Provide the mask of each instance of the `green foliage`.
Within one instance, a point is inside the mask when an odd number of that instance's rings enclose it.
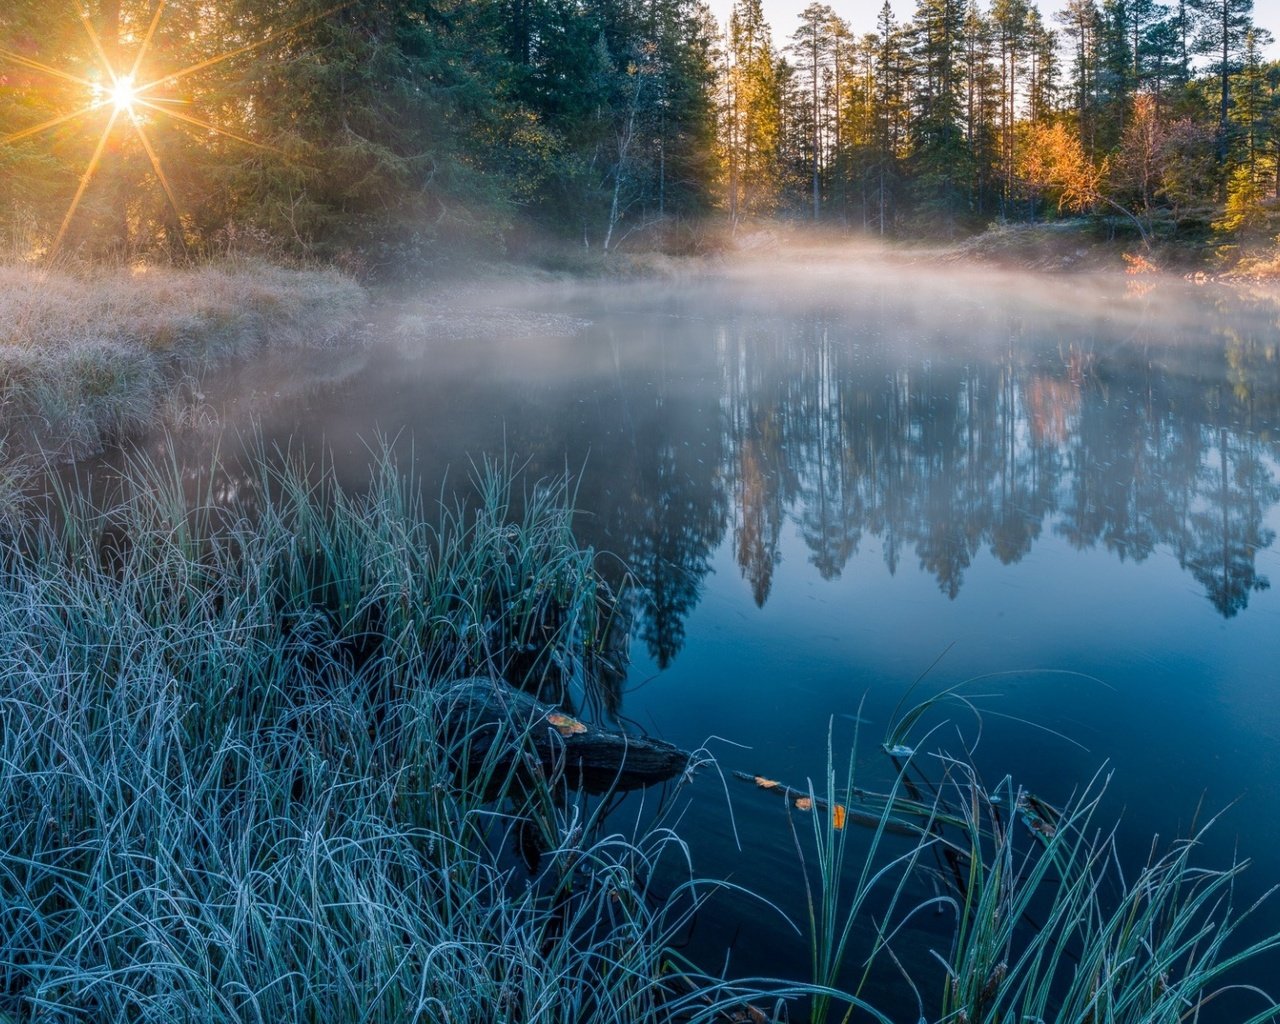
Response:
[[[1255,232],[1267,223],[1267,215],[1262,203],[1265,193],[1248,166],[1239,166],[1232,174],[1228,183],[1226,203],[1221,217],[1213,223],[1215,230],[1234,234]]]
[[[688,221],[720,208],[735,226],[745,217],[797,215],[885,234],[907,227],[936,234],[1044,213],[1042,196],[1019,175],[1019,138],[1058,122],[1070,127],[1089,163],[1123,170],[1098,203],[1154,222],[1173,221],[1198,204],[1186,123],[1213,129],[1213,198],[1224,202],[1235,167],[1247,162],[1256,183],[1280,180],[1279,71],[1261,58],[1270,36],[1252,22],[1250,0],[1068,0],[1061,11],[1040,10],[1029,0],[921,0],[905,25],[887,4],[862,36],[827,4],[810,3],[781,55],[759,0],[736,0],[722,29],[701,0],[385,0],[332,6],[324,0],[171,0],[158,10],[152,0],[92,0],[87,20],[102,45],[102,57],[70,12],[35,0],[14,0],[0,17],[0,174],[7,185],[0,226],[27,258],[46,256],[56,246],[94,257],[149,253],[183,258],[223,250],[229,238],[261,233],[282,254],[323,257],[372,274],[395,274],[552,235],[587,252],[689,236]],[[153,103],[115,117],[109,101],[61,121],[92,98],[88,85],[127,69],[150,37],[137,73]],[[1140,146],[1133,128],[1137,105],[1150,104]],[[1191,74],[1196,52],[1209,58],[1206,74]]]
[[[1169,204],[1175,220],[1188,210],[1211,203],[1215,188],[1214,134],[1212,128],[1191,118],[1181,118],[1164,127],[1160,144],[1160,158],[1162,169],[1159,192]]]
[[[764,18],[760,0],[736,0],[731,16],[727,36],[721,142],[727,179],[726,203],[731,220],[771,213],[777,206],[781,167],[778,158],[781,148],[783,67],[774,51],[770,29]]]
[[[712,169],[711,36],[702,7],[691,0],[659,0],[645,5],[487,0],[392,0],[334,5],[322,0],[172,0],[158,10],[151,0],[95,0],[87,13],[95,44],[70,9],[20,0],[0,20],[0,171],[9,183],[2,217],[11,232],[40,225],[31,253],[47,252],[54,243],[88,254],[166,250],[175,254],[216,250],[229,232],[264,231],[293,253],[338,258],[371,273],[421,267],[473,250],[498,249],[518,210],[593,243],[625,221],[684,216],[705,210]],[[86,83],[125,74],[143,49],[137,77],[152,105],[118,113],[109,101],[55,124],[93,99]],[[112,128],[96,164],[92,159],[107,126]],[[84,170],[95,170],[74,204]]]

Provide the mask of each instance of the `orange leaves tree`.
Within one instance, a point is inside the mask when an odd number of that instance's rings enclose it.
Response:
[[[1050,124],[1030,124],[1025,131],[1019,162],[1019,175],[1032,186],[1056,196],[1058,209],[1086,213],[1098,204],[1101,194],[1101,186],[1108,169],[1108,161],[1104,159],[1101,165],[1095,165],[1084,152],[1079,137],[1061,122]]]
[[[1018,174],[1027,184],[1056,198],[1058,209],[1084,213],[1106,206],[1124,215],[1134,224],[1145,247],[1149,248],[1149,236],[1147,230],[1133,213],[1110,197],[1106,192],[1111,162],[1107,157],[1097,164],[1086,153],[1078,135],[1062,122],[1030,124],[1024,128],[1017,160]]]

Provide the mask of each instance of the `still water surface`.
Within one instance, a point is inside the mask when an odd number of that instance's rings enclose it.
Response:
[[[879,771],[878,744],[902,691],[945,652],[920,686],[933,691],[967,679],[985,713],[976,758],[990,782],[1007,773],[1050,801],[1062,801],[1104,766],[1115,773],[1107,798],[1134,853],[1144,853],[1152,835],[1184,835],[1200,806],[1225,811],[1204,859],[1224,867],[1236,851],[1252,859],[1250,893],[1280,880],[1280,594],[1280,552],[1274,542],[1280,518],[1280,305],[1266,298],[1173,282],[1077,279],[1065,281],[815,263],[795,269],[757,268],[684,284],[576,287],[500,301],[583,320],[581,328],[546,336],[394,342],[375,348],[361,373],[265,420],[266,436],[334,447],[340,471],[357,486],[375,430],[410,442],[429,489],[485,454],[528,462],[531,474],[577,473],[580,540],[625,561],[642,583],[620,713],[626,721],[688,748],[708,743],[724,765],[802,786],[823,775],[829,724],[839,752],[848,749],[859,716],[867,771]],[[702,870],[766,892],[793,911],[800,908],[794,846],[777,802],[732,781],[733,824],[718,779],[702,778],[682,829]],[[732,972],[804,973],[806,946],[766,910],[732,901],[691,940],[695,952],[733,942]],[[976,721],[957,707],[944,742],[954,750],[978,737]],[[1280,905],[1263,922],[1280,926]]]

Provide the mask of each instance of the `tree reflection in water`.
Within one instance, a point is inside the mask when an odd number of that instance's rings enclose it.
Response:
[[[1280,434],[1280,375],[1274,343],[1227,332],[1200,348],[1165,350],[1156,338],[1082,338],[1052,345],[1014,329],[999,355],[903,358],[901,352],[867,344],[837,317],[812,316],[786,331],[769,322],[720,325],[713,350],[722,398],[713,429],[708,404],[650,393],[647,415],[665,428],[606,459],[610,465],[631,465],[636,485],[607,515],[613,549],[634,566],[645,595],[634,608],[642,637],[658,665],[666,666],[683,645],[684,622],[727,526],[734,558],[758,606],[768,602],[782,558],[782,538],[789,523],[809,550],[809,560],[823,579],[838,578],[866,538],[876,538],[891,574],[907,552],[952,600],[963,591],[965,574],[984,549],[1004,566],[1019,562],[1048,531],[1078,550],[1101,548],[1137,563],[1162,550],[1174,556],[1225,618],[1238,614],[1269,581],[1257,568],[1257,554],[1275,539],[1265,520],[1279,499],[1275,440]],[[637,416],[637,391],[628,390],[630,415]],[[680,459],[694,449],[720,458]],[[598,423],[587,430],[598,438],[610,432]]]
[[[1202,309],[1198,337],[1168,338],[1168,319],[1157,314],[1118,338],[1116,327],[1080,325],[1084,316],[1024,317],[1002,308],[939,327],[937,315],[907,317],[891,302],[789,316],[756,316],[699,305],[696,318],[605,314],[587,333],[546,346],[462,346],[415,377],[402,361],[324,401],[331,418],[287,419],[282,434],[314,430],[301,444],[319,450],[340,401],[353,437],[377,409],[376,429],[426,440],[416,451],[425,485],[435,489],[446,470],[485,453],[509,452],[531,478],[576,472],[579,538],[609,556],[600,563],[620,586],[626,565],[632,582],[621,616],[622,632],[639,638],[658,667],[666,667],[685,644],[685,625],[720,549],[734,560],[758,607],[776,594],[784,552],[799,539],[817,576],[833,580],[877,549],[889,574],[915,563],[951,600],[961,597],[970,568],[983,557],[1011,566],[1051,540],[1078,550],[1101,549],[1135,563],[1162,552],[1188,572],[1223,617],[1238,615],[1269,582],[1256,559],[1275,539],[1267,523],[1279,501],[1280,373],[1273,309],[1252,311],[1237,294],[1224,310]],[[349,480],[367,471],[367,449],[353,443]]]

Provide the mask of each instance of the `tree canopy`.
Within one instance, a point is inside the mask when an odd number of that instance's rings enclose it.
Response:
[[[82,16],[39,0],[10,0],[0,11],[0,172],[7,188],[0,218],[13,246],[37,255],[62,247],[92,256],[141,251],[212,253],[250,241],[280,250],[343,259],[370,270],[430,264],[547,234],[592,251],[666,239],[717,210],[734,225],[754,216],[789,216],[880,234],[949,234],[1001,221],[1053,216],[1058,209],[1122,211],[1140,225],[1201,223],[1234,233],[1261,229],[1280,182],[1280,65],[1261,57],[1271,36],[1252,21],[1251,0],[1067,0],[1059,10],[1040,9],[1028,0],[919,0],[905,23],[886,2],[872,26],[854,27],[835,4],[811,2],[786,38],[766,22],[760,0],[735,0],[726,25],[718,26],[701,0],[89,0]]]

